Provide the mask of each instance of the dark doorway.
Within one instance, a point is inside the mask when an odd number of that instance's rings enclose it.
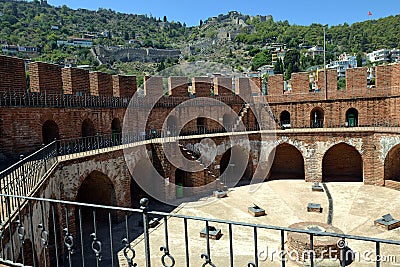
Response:
[[[45,122],[42,127],[42,134],[43,144],[47,145],[55,140],[57,140],[60,138],[59,135],[59,129],[57,124],[52,120],[49,120]]]

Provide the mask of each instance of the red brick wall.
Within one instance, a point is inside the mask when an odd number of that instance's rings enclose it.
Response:
[[[336,98],[337,94],[337,71],[335,70],[327,70],[327,95],[328,99],[332,99]],[[324,70],[318,72],[318,76],[317,83],[319,89],[325,94],[325,74]]]
[[[231,95],[233,94],[232,89],[232,78],[230,77],[214,77],[214,95],[220,95],[218,96],[228,95],[226,96]]]
[[[213,83],[211,78],[205,77],[194,77],[192,80],[193,91],[196,95],[198,97],[207,97],[211,96],[211,88]]]
[[[268,79],[268,95],[282,95],[283,93],[284,88],[283,79],[283,75],[281,74],[275,74],[277,75],[269,76]]]
[[[0,92],[8,91],[9,90],[18,94],[24,94],[27,90],[24,60],[22,59],[0,55]]]
[[[254,89],[251,82],[250,78],[246,78],[242,77],[243,78],[236,78],[235,81],[235,94],[240,96],[245,99],[251,95],[251,93]],[[259,89],[257,88],[256,88],[257,90]]]
[[[162,77],[152,76],[145,76],[144,79],[144,91],[146,96],[149,97],[161,97],[163,94],[163,79]]]
[[[168,84],[168,93],[170,96],[179,97],[187,97],[189,96],[188,89],[188,78],[186,77],[169,77]]]
[[[130,98],[136,93],[137,89],[137,87],[136,76],[131,76],[115,75],[111,78],[113,78],[113,96],[115,97]]]
[[[75,68],[63,68],[62,71],[62,76],[63,88],[64,94],[74,94],[72,95],[81,94],[89,94],[90,92],[89,71],[83,69]]]
[[[63,83],[62,84],[61,67],[54,64],[50,64],[42,62],[34,62],[29,64],[30,89],[31,92],[35,92],[58,93],[62,93]]]
[[[98,72],[93,72],[89,74],[90,84],[90,94],[94,96],[113,96],[113,86],[112,75],[106,73]]]
[[[299,93],[304,94],[308,94],[310,90],[309,83],[310,85],[309,79],[309,75],[310,74],[302,72],[304,73],[292,73],[291,77],[292,85],[292,93],[299,94]]]
[[[348,97],[350,96],[354,96],[358,97],[366,95],[367,81],[367,69],[365,68],[350,68],[352,69],[347,69],[346,74],[346,89]]]

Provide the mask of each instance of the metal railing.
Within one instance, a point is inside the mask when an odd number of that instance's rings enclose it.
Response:
[[[306,252],[307,258],[302,258],[300,264],[306,262],[313,267],[319,259],[316,249],[319,237],[329,237],[337,241],[339,258],[328,258],[326,259],[339,261],[341,266],[345,266],[354,259],[349,251],[352,244],[359,242],[368,243],[376,257],[399,251],[400,241],[343,234],[312,230],[307,230],[202,217],[189,216],[176,213],[153,211],[149,209],[149,201],[145,199],[140,200],[140,209],[125,208],[37,198],[6,195],[1,195],[7,205],[13,201],[19,203],[26,202],[25,208],[20,208],[11,227],[2,227],[0,231],[1,242],[0,262],[6,262],[13,266],[18,262],[24,265],[37,266],[122,266],[205,266],[264,266],[260,244],[269,240],[267,246],[278,248],[280,256],[275,259],[279,265],[285,266],[290,259],[291,251],[287,243],[287,233],[298,233],[304,235],[309,248]],[[240,259],[234,252],[235,245],[243,238],[243,231],[248,234],[245,247],[240,247]],[[215,229],[226,236],[218,241],[211,241]],[[223,256],[215,256],[220,249],[228,252]],[[378,260],[369,263],[379,267],[382,262]],[[189,249],[194,244],[202,249]],[[203,239],[197,235],[202,229]],[[265,239],[272,235],[276,236],[272,239]]]
[[[0,107],[40,107],[67,108],[80,108],[84,107],[89,108],[118,108],[137,107],[141,108],[146,107],[150,108],[155,107],[175,107],[179,105],[188,106],[195,106],[199,105],[199,101],[202,106],[214,106],[220,104],[214,101],[197,100],[197,102],[187,101],[190,97],[178,97],[164,96],[160,98],[146,97],[139,97],[134,99],[110,96],[95,96],[87,94],[77,95],[56,93],[40,92],[36,93],[30,92],[19,93],[11,90],[4,90],[0,95]],[[238,96],[231,95],[233,96],[213,96],[212,98],[228,104],[242,104],[243,100]]]
[[[24,196],[29,196],[38,186],[44,179],[46,174],[56,166],[58,162],[57,153],[57,142],[53,140],[53,142],[21,160],[8,168],[0,172],[0,194],[16,194]],[[6,213],[7,209],[4,205],[4,199],[0,198],[1,202],[0,221],[5,223],[5,219],[9,216]],[[17,207],[17,203],[13,200],[8,207],[11,213],[15,211]]]

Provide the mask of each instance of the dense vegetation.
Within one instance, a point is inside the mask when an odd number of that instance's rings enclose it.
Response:
[[[85,33],[95,34],[94,44],[113,46],[117,45],[139,47],[171,48],[186,49],[189,43],[194,47],[193,54],[185,54],[182,60],[189,61],[212,59],[238,70],[255,70],[264,65],[271,64],[272,58],[269,43],[284,43],[289,50],[287,58],[279,63],[276,69],[277,73],[290,71],[305,70],[311,66],[320,65],[324,62],[322,56],[306,57],[302,52],[306,47],[323,44],[323,24],[314,24],[307,26],[291,25],[286,21],[276,21],[272,19],[262,22],[256,17],[244,16],[245,22],[255,30],[250,30],[245,26],[233,41],[218,41],[218,33],[222,30],[229,32],[237,29],[237,25],[228,19],[228,15],[219,15],[216,23],[212,24],[201,21],[198,27],[189,27],[179,22],[169,22],[167,17],[158,18],[146,15],[125,14],[101,8],[96,11],[82,9],[74,10],[66,6],[54,7],[46,4],[42,5],[38,0],[28,2],[22,1],[0,0],[0,41],[14,44],[36,46],[40,53],[38,59],[55,63],[63,63],[64,59],[72,55],[78,59],[78,64],[88,64],[97,69],[134,74],[141,71],[151,72],[163,69],[177,62],[164,62],[143,66],[133,63],[115,62],[114,66],[99,66],[88,48],[64,47],[57,47],[57,40],[64,40],[72,36],[80,37]],[[341,52],[357,53],[360,60],[363,53],[382,48],[399,48],[400,32],[400,14],[377,20],[370,20],[350,25],[346,24],[326,27],[327,49],[327,60],[335,59]],[[130,39],[140,40],[128,45]]]

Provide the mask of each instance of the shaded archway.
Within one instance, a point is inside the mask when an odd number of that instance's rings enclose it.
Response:
[[[99,171],[93,171],[88,175],[82,183],[78,191],[76,198],[77,202],[93,204],[112,206],[116,206],[116,196],[114,186],[112,182],[109,177],[105,174]],[[83,223],[88,223],[92,222],[92,217],[93,209],[87,208],[82,208],[82,218]],[[102,221],[108,221],[108,211],[103,209],[97,209],[96,212],[96,218],[99,222]]]
[[[322,178],[323,182],[363,182],[363,166],[362,157],[355,147],[344,143],[339,143],[330,148],[325,154],[322,161]]]
[[[169,115],[167,119],[167,130],[170,134],[174,134],[178,133],[179,126],[178,122],[178,118],[177,117],[173,115]]]
[[[346,126],[349,127],[357,127],[358,125],[358,113],[357,109],[353,108],[351,108],[347,110],[346,115]]]
[[[304,159],[301,152],[294,146],[287,143],[282,143],[275,148],[275,152],[272,152],[271,155],[275,155],[273,161],[269,175],[268,180],[293,179],[305,180]]]
[[[176,197],[178,198],[182,198],[186,196],[190,196],[191,192],[192,192],[190,188],[190,187],[194,187],[194,182],[192,178],[192,173],[184,171],[184,170],[178,168],[175,172]]]
[[[234,127],[235,116],[232,114],[231,114],[228,113],[223,115],[223,126],[225,131],[232,131],[232,130]]]
[[[122,129],[120,120],[118,118],[114,118],[112,122],[111,128],[112,134],[112,140],[114,143],[115,144],[119,144],[121,142],[122,138],[121,133],[122,135]]]
[[[222,156],[220,162],[220,176],[221,182],[226,184],[231,182],[239,181],[238,185],[247,184],[251,182],[253,172],[252,163],[249,153],[242,148],[237,146],[232,146],[234,147],[228,149]]]
[[[282,111],[280,115],[280,126],[283,128],[290,128],[291,126],[290,118],[290,114],[289,112],[285,110],[286,111]]]
[[[310,116],[310,127],[315,128],[323,128],[324,122],[324,113],[323,109],[319,107],[316,107],[311,111]]]
[[[82,123],[81,131],[82,135],[82,137],[87,137],[94,136],[95,134],[95,128],[93,122],[89,119],[85,119]]]
[[[203,134],[207,132],[207,118],[203,117],[199,117],[196,119],[197,125],[197,131],[199,134]]]
[[[393,147],[388,153],[385,159],[384,168],[384,179],[393,181],[400,182],[400,145],[396,145],[398,146]]]
[[[57,124],[52,120],[48,120],[43,124],[42,129],[42,140],[45,145],[50,143],[54,141],[59,139],[59,129]]]
[[[134,167],[130,169],[132,177],[131,182],[130,193],[133,207],[137,207],[138,201],[142,198],[148,196],[147,192],[154,194],[154,189],[158,187],[160,192],[164,191],[161,185],[160,176],[163,174],[158,173],[157,169],[153,165],[151,159],[143,157],[136,162]]]
[[[119,119],[118,118],[114,118],[112,122],[111,128],[112,132],[112,134],[120,134],[122,131],[121,123]]]

